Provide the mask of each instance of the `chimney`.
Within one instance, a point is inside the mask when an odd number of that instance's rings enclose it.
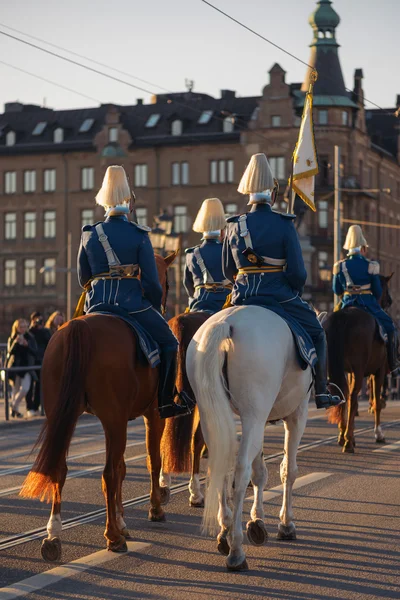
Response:
[[[138,98],[137,101],[137,105],[143,105],[143,100],[142,98]]]
[[[8,102],[10,103],[5,103],[4,107],[4,111],[5,113],[18,112],[22,112],[23,110],[24,105],[22,103],[18,102]]]
[[[233,90],[229,90],[223,89],[225,90],[221,90],[221,99],[228,99],[235,98],[236,96],[236,92]]]

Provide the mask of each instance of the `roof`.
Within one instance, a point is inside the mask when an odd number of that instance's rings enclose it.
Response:
[[[395,108],[390,109],[374,109],[366,110],[366,118],[367,130],[373,144],[381,148],[392,155],[394,157],[396,157],[398,152],[398,138],[400,134],[400,119],[395,116]]]
[[[138,146],[199,143],[204,142],[235,141],[239,139],[241,129],[247,126],[260,98],[256,97],[236,97],[234,92],[227,90],[217,99],[205,94],[198,94],[193,92],[157,95],[153,104],[139,103],[133,106],[115,106],[120,114],[120,121],[124,129],[128,131],[133,141],[132,147]],[[58,111],[44,108],[15,104],[16,109],[9,110],[0,115],[0,154],[16,154],[36,152],[83,150],[95,150],[94,139],[97,133],[103,128],[110,105],[102,105],[96,108]],[[174,120],[182,120],[182,135],[171,135],[171,125]],[[233,131],[223,132],[223,122],[225,118],[235,116]],[[11,130],[16,133],[16,145],[6,147],[6,133]],[[58,128],[64,129],[64,137],[62,143],[53,143],[54,130]],[[79,131],[85,119],[93,119],[93,125],[86,131]],[[45,122],[46,126],[40,135],[32,135],[35,128],[40,122]],[[146,127],[150,116],[161,115],[153,127]],[[210,119],[204,118],[204,124],[199,123],[199,119],[204,111],[209,111]]]

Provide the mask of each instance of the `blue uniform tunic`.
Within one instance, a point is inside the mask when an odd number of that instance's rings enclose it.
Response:
[[[218,239],[211,238],[203,241],[201,245],[186,250],[186,263],[184,277],[184,286],[189,297],[189,306],[190,312],[205,311],[213,314],[222,309],[231,290],[226,287],[229,282],[225,280],[222,268],[222,245]],[[205,267],[207,272],[203,273],[196,257],[197,251],[199,251]],[[213,284],[220,284],[215,286],[215,291],[209,286]]]
[[[273,212],[268,204],[255,204],[247,215],[247,228],[250,234],[254,251],[261,256],[286,261],[286,266],[284,271],[276,273],[255,273],[238,274],[232,291],[232,303],[236,305],[251,304],[268,307],[277,303],[303,327],[314,341],[321,336],[322,329],[315,312],[301,297],[307,277],[298,236],[291,217]],[[240,234],[239,215],[228,219],[227,231],[223,247],[223,270],[226,277],[231,281],[242,267],[255,267],[242,253],[246,248],[245,238]]]
[[[159,280],[152,246],[147,231],[136,224],[128,221],[127,217],[122,215],[108,217],[102,225],[109,243],[122,265],[137,265],[140,270],[140,280],[134,278],[122,279],[97,279],[91,283],[90,289],[86,297],[85,312],[95,311],[96,306],[107,304],[118,306],[132,315],[156,341],[161,346],[172,346],[177,347],[177,341],[161,314],[162,290]],[[99,239],[94,225],[87,225],[83,227],[80,247],[78,254],[78,277],[80,285],[84,287],[91,278],[108,272],[109,268],[106,253]]]
[[[382,292],[381,282],[379,276],[379,264],[374,261],[370,261],[364,257],[361,253],[355,253],[344,260],[340,261],[334,265],[333,290],[336,295],[341,296],[343,295],[341,308],[348,306],[355,306],[365,310],[374,316],[382,326],[387,333],[393,332],[395,328],[391,317],[380,307],[379,302]],[[346,293],[346,290],[351,291],[354,286],[362,286],[363,290],[370,293],[354,294]]]

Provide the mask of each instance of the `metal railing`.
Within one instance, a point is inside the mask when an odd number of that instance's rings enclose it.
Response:
[[[16,367],[0,367],[0,373],[4,373],[4,381],[1,377],[3,386],[5,410],[5,420],[9,422],[10,415],[9,406],[10,386],[8,373],[14,373],[32,371],[40,371],[42,367],[39,365],[32,365],[34,366]],[[44,410],[41,402],[41,415],[44,416]]]

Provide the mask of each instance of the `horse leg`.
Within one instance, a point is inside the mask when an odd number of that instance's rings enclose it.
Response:
[[[127,552],[127,547],[125,538],[121,533],[121,520],[117,519],[118,493],[122,484],[121,473],[121,466],[126,445],[126,423],[125,427],[109,429],[104,423],[103,425],[106,439],[106,462],[102,479],[102,486],[106,504],[106,526],[104,536],[107,541],[107,548],[112,551],[117,552]]]
[[[53,484],[53,497],[51,514],[47,526],[48,537],[42,541],[41,554],[43,559],[50,562],[53,562],[61,559],[61,542],[60,540],[62,528],[61,513],[61,499],[62,491],[66,478],[68,469],[65,461],[61,471],[60,482]]]
[[[236,464],[235,477],[233,522],[230,534],[231,547],[229,555],[227,558],[227,566],[228,570],[233,571],[245,570],[248,568],[243,546],[242,516],[244,499],[251,473],[251,466],[257,455],[259,455],[262,449],[265,418],[260,418],[256,414],[252,420],[242,420],[242,435]]]
[[[280,520],[277,537],[278,540],[292,540],[296,539],[296,529],[293,520],[292,495],[293,485],[297,477],[298,472],[297,461],[297,453],[300,442],[306,426],[308,413],[308,396],[293,413],[284,420],[285,433],[284,452],[284,456],[280,468],[280,475],[283,486],[283,501],[280,513]]]
[[[218,521],[221,528],[220,532],[217,537],[217,543],[218,541],[217,549],[220,554],[227,556],[229,555],[230,549],[228,538],[232,523],[232,512],[228,505],[228,480],[226,477],[222,491],[219,495],[219,500]]]
[[[264,521],[263,492],[268,479],[268,472],[264,460],[263,454],[261,451],[252,462],[252,474],[251,479],[254,491],[254,502],[250,513],[251,519],[247,524],[247,536],[250,542],[254,545],[262,545],[267,541],[268,536]]]
[[[148,517],[150,521],[157,522],[162,522],[166,520],[164,511],[161,505],[169,503],[170,491],[168,487],[160,488],[161,458],[161,451],[160,446],[166,420],[162,420],[155,405],[152,405],[145,415],[146,433],[146,442],[148,458],[148,469],[150,473],[151,480],[150,501],[150,507]]]
[[[363,380],[363,371],[354,371],[351,381],[348,403],[348,412],[347,427],[345,433],[345,442],[343,448],[343,452],[354,453],[355,444],[354,431],[355,416],[357,411],[358,402],[357,397],[361,389]]]
[[[121,534],[127,539],[131,539],[128,529],[124,520],[124,509],[122,499],[122,487],[126,474],[126,465],[123,457],[120,462],[118,473],[118,483],[116,497],[116,513],[117,523]]]
[[[201,454],[204,444],[204,440],[200,424],[199,422],[192,441],[192,467],[191,478],[189,483],[190,501],[190,506],[202,508],[204,505],[204,497],[201,491],[199,472],[200,472],[200,460]]]
[[[371,377],[373,384],[373,402],[375,421],[375,426],[374,431],[376,443],[385,443],[386,441],[380,424],[381,420],[382,400],[382,391],[384,386],[385,374],[382,368],[375,375]]]

